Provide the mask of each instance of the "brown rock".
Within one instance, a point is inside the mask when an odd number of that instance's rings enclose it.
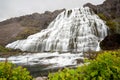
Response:
[[[101,48],[104,50],[110,50],[119,49],[120,47],[120,34],[113,34],[111,35],[110,35],[106,37],[105,38],[100,44]]]
[[[58,14],[62,12],[64,9],[60,10],[57,10],[53,12],[47,11],[46,12],[41,14],[37,13],[34,13],[30,15],[27,15],[19,17],[12,18],[4,21],[0,22],[0,45],[6,46],[5,45],[18,39],[23,39],[30,35],[38,32],[42,30],[42,29],[46,29],[47,27],[50,23],[50,22],[54,20]]]
[[[47,80],[47,77],[38,77],[34,80]]]

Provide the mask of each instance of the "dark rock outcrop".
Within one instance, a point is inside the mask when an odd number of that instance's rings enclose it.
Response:
[[[100,44],[101,48],[104,50],[110,50],[119,49],[120,47],[120,34],[114,34],[107,36]]]
[[[58,14],[62,12],[64,9],[60,10],[57,10],[53,12],[47,11],[46,12],[42,14],[36,13],[30,14],[32,15],[27,15],[19,17],[12,18],[4,21],[0,22],[0,45],[4,45],[3,46],[9,43],[10,42],[11,42],[18,39],[23,39],[30,35],[38,32],[42,30],[43,29],[47,28],[47,27],[50,23],[50,22],[54,20]]]

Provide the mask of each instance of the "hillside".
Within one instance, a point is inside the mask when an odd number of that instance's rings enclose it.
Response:
[[[6,20],[2,22],[0,22],[0,45],[4,45],[3,46],[9,43],[10,42],[11,42],[18,39],[23,39],[30,35],[40,31],[43,29],[47,28],[47,27],[51,21],[53,21],[59,13],[63,11],[64,9],[60,10],[57,10],[53,12],[47,11],[46,12],[41,14],[37,13],[34,13],[30,15],[20,16],[22,17],[17,17]]]

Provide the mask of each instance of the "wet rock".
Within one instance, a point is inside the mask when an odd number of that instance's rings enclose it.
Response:
[[[110,50],[119,49],[120,47],[120,34],[113,34],[111,35],[110,35],[106,37],[105,38],[100,44],[101,48],[104,50]]]
[[[47,77],[38,77],[34,80],[47,80]]]
[[[76,59],[78,65],[79,64],[84,63],[84,59]]]

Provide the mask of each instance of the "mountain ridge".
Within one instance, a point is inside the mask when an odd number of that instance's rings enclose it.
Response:
[[[17,17],[8,19],[4,21],[0,22],[0,35],[1,33],[0,38],[0,45],[3,45],[4,46],[10,42],[11,42],[18,39],[23,39],[30,35],[40,31],[43,29],[47,28],[47,27],[51,21],[55,19],[57,15],[63,11],[65,9],[60,9],[62,10],[56,10],[52,12],[48,11],[45,11],[47,12],[41,14],[37,13],[35,13],[28,15]]]
[[[84,6],[87,6],[94,10],[94,11],[96,14],[101,13],[103,14],[110,19],[112,18],[113,19],[120,17],[119,13],[120,15],[120,0],[105,0],[102,4],[98,5],[94,5],[90,3],[85,4]]]

